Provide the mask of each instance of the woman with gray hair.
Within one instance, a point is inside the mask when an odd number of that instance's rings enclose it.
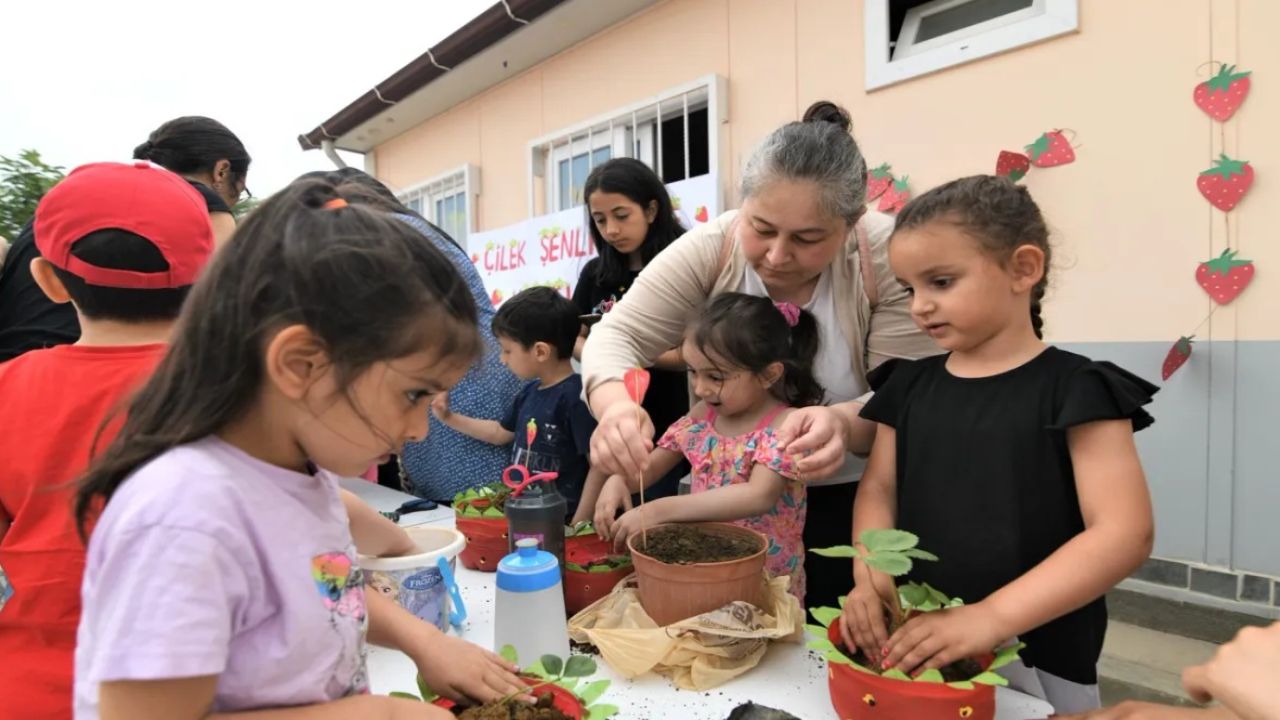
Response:
[[[591,443],[591,461],[612,473],[637,477],[647,464],[655,429],[642,407],[631,401],[620,379],[630,367],[648,367],[662,353],[680,345],[688,319],[716,294],[737,291],[799,306],[817,317],[821,341],[814,372],[826,391],[827,405],[794,410],[777,429],[787,451],[801,457],[797,467],[808,483],[808,515],[803,540],[808,549],[850,543],[855,487],[874,437],[875,424],[858,416],[869,390],[866,373],[889,358],[918,358],[939,352],[933,342],[917,328],[910,314],[910,299],[889,268],[886,248],[894,220],[866,208],[866,164],[849,131],[849,115],[827,102],[822,112],[804,122],[791,122],[772,132],[757,149],[743,170],[741,210],[730,211],[682,236],[646,266],[629,292],[593,330],[583,351],[582,366],[588,401],[599,423]],[[809,606],[832,605],[852,587],[851,563],[806,554]]]

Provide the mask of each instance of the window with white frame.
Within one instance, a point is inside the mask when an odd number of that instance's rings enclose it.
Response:
[[[532,177],[542,179],[545,192],[542,207],[545,212],[564,210],[583,203],[582,191],[587,177],[593,168],[613,158],[628,157],[639,159],[654,169],[666,184],[706,174],[718,166],[719,122],[724,106],[724,81],[714,75],[702,79],[538,139],[530,143]],[[537,212],[531,177],[530,214]]]
[[[478,193],[478,169],[470,164],[404,190],[397,195],[405,205],[438,226],[464,247],[468,236],[473,228],[473,196]]]
[[[1079,0],[864,0],[864,21],[866,64],[866,89],[871,90],[914,77],[1077,30],[1079,25]]]

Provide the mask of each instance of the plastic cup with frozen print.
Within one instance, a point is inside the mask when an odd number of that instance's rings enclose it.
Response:
[[[418,553],[404,556],[381,558],[361,555],[359,561],[364,572],[367,589],[387,595],[412,614],[446,632],[450,624],[451,599],[448,585],[452,572],[447,579],[440,566],[441,559],[450,570],[456,570],[456,558],[465,546],[465,537],[455,529],[435,526],[418,526],[405,529],[418,548]],[[453,608],[455,616],[463,618],[462,608]]]

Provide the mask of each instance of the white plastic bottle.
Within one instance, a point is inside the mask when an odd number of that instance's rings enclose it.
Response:
[[[516,542],[517,549],[499,562],[497,568],[497,593],[495,607],[495,651],[506,645],[514,646],[521,665],[529,664],[548,654],[563,658],[569,656],[569,642],[559,562],[553,554],[538,549],[536,539],[526,538]]]

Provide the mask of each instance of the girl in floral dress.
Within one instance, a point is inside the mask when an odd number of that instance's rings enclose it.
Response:
[[[773,576],[791,575],[790,590],[803,604],[805,587],[802,534],[806,509],[805,487],[775,429],[793,408],[822,403],[823,391],[811,372],[820,337],[813,316],[794,305],[738,293],[717,295],[689,327],[681,349],[698,403],[667,430],[652,453],[643,478],[609,477],[595,500],[596,530],[622,547],[628,536],[642,528],[670,522],[727,521],[761,532],[769,539],[766,567]],[[688,495],[662,498],[631,509],[630,495],[657,480],[683,458],[692,465],[692,492]],[[628,508],[622,516],[614,519],[621,508]],[[591,499],[584,493],[583,504]]]

